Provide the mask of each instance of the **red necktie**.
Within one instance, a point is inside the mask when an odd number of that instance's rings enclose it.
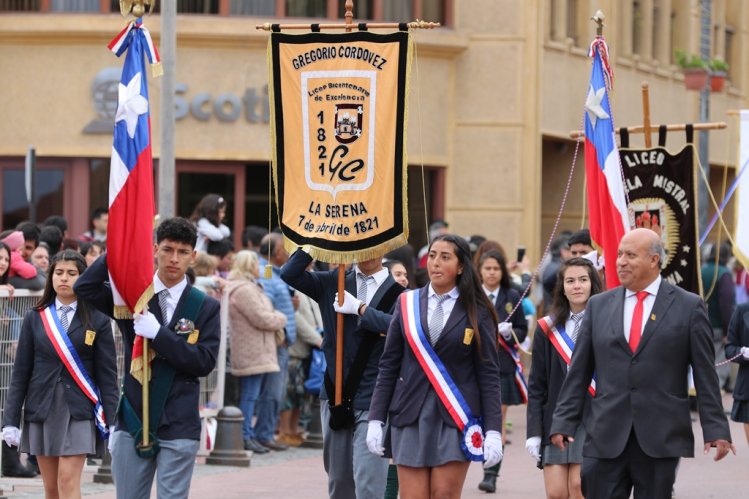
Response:
[[[640,341],[642,328],[644,305],[644,300],[650,294],[646,291],[641,291],[636,293],[637,301],[634,310],[631,323],[629,339],[629,345],[633,353],[635,352]]]

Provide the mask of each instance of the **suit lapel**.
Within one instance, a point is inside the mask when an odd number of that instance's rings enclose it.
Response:
[[[154,294],[154,296],[149,300],[148,305],[148,310],[156,317],[160,324],[164,325],[164,319],[162,316],[161,308],[160,307],[158,298],[158,294]]]
[[[428,286],[422,288],[418,291],[420,295],[419,296],[420,313],[421,321],[421,325],[427,339],[429,338],[428,315]]]
[[[345,290],[347,291],[355,297],[357,296],[358,292],[357,288],[356,273],[353,271],[348,271],[345,276]]]
[[[370,301],[370,305],[374,307],[378,306],[382,298],[387,291],[394,282],[394,281],[389,274],[383,283],[379,286],[374,295]]]
[[[638,347],[635,352],[635,355],[642,351],[655,333],[658,325],[673,302],[674,296],[673,297],[674,290],[672,286],[664,280],[662,280],[650,315],[649,317],[643,317],[645,325]]]
[[[182,308],[191,289],[191,285],[188,283],[182,293],[176,306],[173,314],[171,320],[167,326],[172,329],[174,324],[181,318]]]
[[[616,293],[612,294],[611,299],[613,303],[610,302],[609,307],[605,307],[612,312],[611,317],[614,317],[612,330],[617,342],[625,351],[631,355],[632,353],[628,343],[624,335],[623,317],[624,309],[624,302],[626,295],[626,290],[622,285]]]
[[[504,289],[500,287],[497,290],[495,304],[495,309],[497,313],[500,322],[504,320],[508,315],[506,312],[505,307],[507,299],[506,294]]]

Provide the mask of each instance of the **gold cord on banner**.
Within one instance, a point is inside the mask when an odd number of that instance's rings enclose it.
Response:
[[[426,202],[426,187],[424,163],[422,125],[423,127],[421,108],[422,104],[420,90],[421,84],[420,79],[418,53],[417,43],[414,43],[414,63],[417,83],[416,92],[417,90],[418,112],[418,125],[420,156],[420,163],[422,194],[422,201],[424,208],[424,227],[426,234],[427,247],[430,243],[429,230],[429,217]]]
[[[704,295],[703,299],[706,301],[710,298],[717,284],[718,266],[720,254],[720,249],[722,230],[725,224],[721,223],[718,228],[714,250],[714,264],[713,275],[710,288]],[[727,191],[727,183],[729,160],[732,138],[733,140],[735,132],[729,134],[728,140],[726,141],[725,162],[723,166],[723,175],[721,193],[720,199],[724,199]],[[718,205],[717,210],[718,217],[723,217]],[[709,184],[708,185],[708,191],[711,191]],[[738,123],[735,131],[738,131]],[[737,157],[737,166],[739,161]]]

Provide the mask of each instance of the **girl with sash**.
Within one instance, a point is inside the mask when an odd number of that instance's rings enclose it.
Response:
[[[39,302],[24,318],[4,410],[3,423],[3,438],[8,445],[20,443],[20,451],[36,455],[43,480],[46,498],[79,498],[81,476],[87,454],[102,454],[108,431],[107,421],[114,421],[118,397],[116,359],[113,335],[109,319],[76,297],[72,286],[86,267],[84,257],[75,250],[64,250],[53,257],[42,297]],[[19,431],[22,408],[24,418],[23,431]]]
[[[501,390],[501,408],[503,425],[502,432],[502,443],[506,445],[506,430],[507,412],[510,406],[528,403],[527,387],[518,351],[518,342],[523,342],[527,335],[528,325],[522,306],[518,306],[521,295],[511,287],[511,280],[503,254],[497,250],[491,249],[482,253],[476,266],[482,283],[483,291],[496,311],[499,320],[498,331],[499,346],[498,350],[500,370],[499,379]],[[496,481],[500,470],[501,462],[495,466],[484,471],[484,477],[477,487],[481,490],[492,493],[496,491]]]
[[[574,257],[560,265],[553,294],[552,308],[549,315],[538,320],[539,327],[534,334],[532,364],[529,381],[529,396],[527,412],[527,434],[526,449],[543,470],[547,498],[582,498],[580,471],[582,460],[582,450],[585,437],[585,430],[582,424],[578,427],[574,440],[562,451],[549,442],[552,417],[563,382],[566,377],[576,338],[577,329],[582,321],[587,303],[590,297],[600,292],[602,288],[598,273],[590,261],[581,257]],[[594,395],[594,381],[589,388],[590,395]]]
[[[436,236],[428,249],[427,266],[430,283],[421,289],[404,292],[400,297],[387,335],[376,384],[370,407],[366,446],[375,454],[384,455],[383,425],[389,419],[393,461],[397,466],[401,497],[405,499],[437,497],[452,498],[460,497],[470,461],[485,461],[485,466],[495,466],[502,458],[500,396],[496,314],[483,291],[477,274],[472,265],[469,246],[463,238],[450,234]]]

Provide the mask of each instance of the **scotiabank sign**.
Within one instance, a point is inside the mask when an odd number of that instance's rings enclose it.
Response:
[[[215,120],[223,122],[236,122],[242,120],[248,123],[269,123],[269,105],[267,84],[261,87],[247,87],[241,95],[232,93],[223,93],[215,95],[205,91],[194,92],[186,83],[176,83],[175,88],[175,112],[176,120],[193,119],[204,122]],[[121,68],[105,68],[96,75],[91,88],[93,104],[97,116],[83,130],[84,134],[112,133],[118,101],[118,87],[120,82]]]

